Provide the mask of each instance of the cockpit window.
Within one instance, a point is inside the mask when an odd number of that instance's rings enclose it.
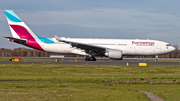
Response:
[[[166,46],[173,46],[170,44],[166,44]]]

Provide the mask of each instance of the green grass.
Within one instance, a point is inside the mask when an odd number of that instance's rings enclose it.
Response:
[[[55,61],[55,59],[31,59],[25,58],[21,58],[20,62],[21,61]],[[0,61],[10,61],[8,60],[12,58],[0,58]]]
[[[180,60],[176,59],[178,60],[174,59],[176,60],[166,60],[158,59],[158,62],[180,62]],[[151,62],[154,62],[154,60],[151,60]]]
[[[112,65],[108,66],[102,65],[95,66],[97,65],[26,65],[20,64],[22,65],[8,64],[0,64],[0,99],[3,100],[10,100],[8,101],[15,100],[13,101],[20,100],[28,100],[26,101],[35,100],[42,101],[46,100],[59,101],[81,101],[85,100],[92,101],[92,100],[99,101],[109,100],[116,101],[150,101],[143,93],[139,92],[139,90],[150,91],[154,93],[163,99],[172,101],[178,101],[180,98],[179,93],[180,95],[180,66],[150,66],[146,67],[130,66],[118,66]]]

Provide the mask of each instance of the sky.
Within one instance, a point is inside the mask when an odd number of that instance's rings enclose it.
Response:
[[[180,8],[180,0],[0,0],[0,41],[0,48],[12,48],[25,47],[25,46],[10,42],[2,36],[12,36],[5,17],[4,10],[13,10],[31,29],[35,33],[41,36],[46,37],[54,37],[55,34],[60,37],[81,38],[89,38],[122,39],[150,39],[164,41],[174,45],[176,44],[180,46]]]

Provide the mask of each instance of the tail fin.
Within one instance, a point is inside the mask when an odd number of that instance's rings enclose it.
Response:
[[[37,48],[35,49],[43,50],[43,49],[40,45],[41,42],[38,38],[25,23],[11,10],[6,10],[4,11],[9,25],[13,38],[27,40],[26,43],[26,45],[32,48]]]

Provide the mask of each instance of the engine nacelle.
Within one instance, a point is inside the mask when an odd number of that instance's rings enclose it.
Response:
[[[122,51],[120,50],[114,50],[110,49],[112,50],[107,50],[106,54],[105,52],[105,56],[106,56],[112,59],[122,59]]]

